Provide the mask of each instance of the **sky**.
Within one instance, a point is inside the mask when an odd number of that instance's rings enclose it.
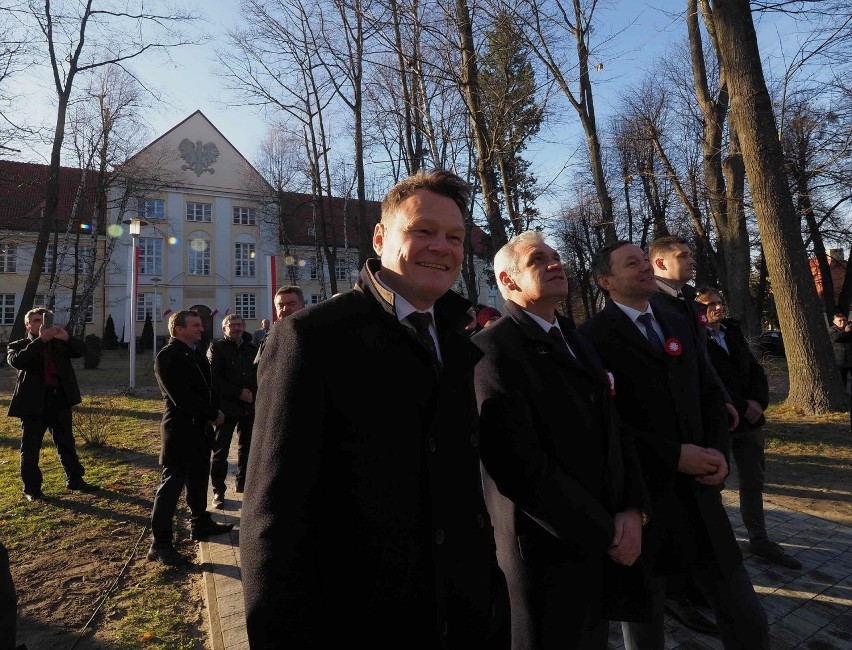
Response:
[[[172,50],[170,62],[155,58],[139,58],[132,63],[133,70],[144,80],[157,86],[164,99],[144,115],[150,127],[152,140],[168,131],[194,112],[199,109],[250,162],[254,162],[258,148],[268,129],[257,108],[248,106],[229,106],[234,98],[217,77],[215,51],[225,45],[227,27],[239,23],[238,2],[231,0],[207,0],[198,7],[207,20],[210,43]],[[606,33],[618,34],[607,51],[614,53],[592,64],[602,63],[602,69],[592,72],[599,126],[604,124],[622,88],[641,79],[671,44],[684,39],[686,27],[678,14],[684,10],[685,0],[622,0],[611,4],[608,10],[600,15],[601,33],[595,37],[603,38]],[[568,182],[564,164],[585,144],[576,116],[569,107],[562,124],[551,130],[542,129],[542,142],[529,150],[541,184]],[[21,79],[28,99],[27,110],[36,115],[43,113],[44,124],[52,124],[55,120],[53,89],[42,84],[51,84],[51,79],[38,80],[34,74]],[[23,151],[15,158],[34,162],[47,162],[49,148],[45,146],[37,150]],[[772,48],[777,38],[770,27],[765,26],[760,30]]]

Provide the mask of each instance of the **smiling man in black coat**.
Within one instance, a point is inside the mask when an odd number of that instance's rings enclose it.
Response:
[[[719,383],[711,378],[705,354],[701,356],[691,323],[677,312],[648,301],[658,290],[648,258],[640,248],[623,240],[601,249],[594,257],[592,272],[608,299],[603,310],[581,325],[580,332],[589,338],[608,370],[615,376],[615,404],[622,421],[631,429],[651,497],[652,519],[643,534],[643,556],[652,573],[651,589],[652,623],[623,623],[625,646],[628,650],[661,650],[665,647],[664,607],[666,576],[685,574],[694,577],[712,599],[723,644],[727,648],[768,649],[768,622],[742,562],[742,557],[721,499],[721,489],[728,470],[729,448],[726,413]]]
[[[472,338],[485,355],[476,368],[476,390],[481,416],[481,452],[489,504],[497,535],[498,555],[509,584],[512,613],[512,646],[516,649],[606,648],[608,630],[603,601],[626,584],[627,571],[640,555],[643,519],[647,520],[648,500],[632,441],[622,437],[615,413],[609,376],[591,345],[555,312],[557,306],[568,294],[568,282],[559,256],[539,232],[528,231],[513,238],[495,256],[494,271],[501,293],[506,300],[504,317]],[[618,584],[602,584],[620,568]],[[511,501],[507,503],[491,492],[494,486]],[[638,603],[645,600],[644,592],[630,594]]]
[[[353,647],[472,650],[508,647],[508,600],[481,487],[478,452],[478,423],[473,387],[473,367],[481,356],[465,332],[470,304],[451,290],[460,272],[469,192],[466,183],[448,171],[417,174],[395,185],[382,202],[382,221],[374,227],[373,246],[381,259],[368,260],[354,289],[281,320],[270,332],[259,365],[256,415],[242,513],[240,544],[248,636],[252,649],[336,647],[341,636]]]

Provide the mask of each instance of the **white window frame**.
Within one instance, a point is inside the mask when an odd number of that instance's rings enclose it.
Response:
[[[212,203],[194,202],[186,202],[186,221],[191,222],[208,223],[212,223]]]
[[[17,251],[18,247],[17,243],[7,242],[0,245],[0,273],[5,274],[10,274],[17,273]]]
[[[256,208],[245,206],[234,206],[232,212],[232,221],[234,225],[243,225],[252,226],[256,225]]]
[[[49,273],[51,264],[55,256],[55,248],[52,242],[46,248],[41,272],[44,274]]]
[[[247,292],[245,293],[237,293],[235,296],[235,309],[234,313],[244,319],[244,320],[256,318],[256,294]]]
[[[236,277],[256,277],[256,265],[255,261],[256,255],[255,248],[255,244],[251,242],[234,242],[234,273]]]
[[[196,235],[191,238],[188,244],[188,275],[193,276],[211,276],[211,257],[212,259],[211,244],[209,239]],[[205,247],[201,250],[199,245],[194,242],[198,241],[203,242]]]
[[[16,311],[15,305],[16,299],[16,294],[12,293],[0,293],[0,325],[13,325],[15,321]]]
[[[157,276],[162,275],[163,239],[155,237],[139,237],[139,271],[140,275],[153,275]]]
[[[165,220],[165,199],[145,199],[139,198],[137,204],[137,214],[141,219]]]
[[[157,292],[141,292],[137,294],[137,303],[136,318],[137,322],[145,322],[146,315],[150,314],[152,323],[156,323],[158,320],[157,316],[161,313],[162,307],[162,296]]]

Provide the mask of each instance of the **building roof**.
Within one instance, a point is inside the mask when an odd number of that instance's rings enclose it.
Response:
[[[37,232],[41,224],[45,200],[45,190],[49,175],[49,167],[45,165],[4,160],[0,160],[0,229],[22,231]],[[85,179],[85,188],[74,218],[75,224],[86,224],[91,222],[96,203],[98,176],[97,172],[65,167],[61,167],[59,173],[60,187],[59,202],[55,229],[64,230],[73,211],[81,180]],[[99,220],[101,235],[105,232],[104,218]]]

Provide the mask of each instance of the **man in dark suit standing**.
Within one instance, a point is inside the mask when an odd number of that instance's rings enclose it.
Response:
[[[286,318],[273,326],[260,359],[255,423],[242,516],[240,544],[248,637],[253,650],[285,647],[334,648],[342,633],[350,645],[383,648],[476,650],[508,647],[508,599],[481,487],[473,369],[481,354],[465,332],[470,304],[451,290],[461,268],[469,188],[457,175],[441,170],[419,173],[394,185],[382,202],[382,221],[374,227],[373,246],[380,259],[367,260],[355,289]]]
[[[168,326],[171,338],[155,358],[155,376],[165,403],[161,424],[161,441],[160,463],[162,467],[162,478],[154,499],[151,522],[153,540],[147,558],[168,565],[178,565],[190,562],[187,557],[177,552],[173,545],[173,519],[181,492],[186,488],[186,500],[191,512],[191,539],[198,540],[230,531],[234,524],[217,524],[206,509],[206,501],[210,461],[210,444],[207,434],[208,427],[221,425],[225,415],[214,405],[210,366],[199,346],[204,331],[199,313],[191,310],[181,310],[170,314]]]
[[[555,310],[568,294],[569,286],[559,256],[539,232],[527,231],[513,238],[494,257],[494,273],[505,303],[506,316],[472,338],[485,355],[474,372],[481,419],[481,457],[486,474],[486,491],[497,536],[498,557],[509,584],[512,610],[513,648],[607,648],[608,625],[602,614],[602,583],[608,565],[632,566],[641,552],[642,524],[649,506],[632,440],[621,438],[614,411],[611,382],[595,351]],[[506,503],[490,493],[494,486],[511,501]]]
[[[705,307],[708,335],[708,356],[739,412],[739,426],[731,433],[731,451],[738,470],[740,511],[749,535],[751,553],[788,568],[801,569],[802,565],[796,558],[792,557],[778,544],[769,540],[766,529],[763,502],[765,463],[765,440],[762,427],[765,423],[764,411],[768,405],[769,393],[767,376],[760,363],[751,352],[738,322],[725,316],[725,306],[719,289],[709,287],[698,290],[696,301]]]
[[[648,302],[658,289],[649,260],[639,247],[622,240],[604,248],[595,255],[592,270],[597,281],[609,298],[603,310],[584,323],[579,330],[591,340],[605,366],[615,376],[617,410],[624,424],[632,431],[651,497],[651,521],[643,534],[643,556],[651,571],[652,623],[623,623],[625,646],[629,650],[662,650],[665,644],[664,608],[666,576],[684,574],[694,577],[711,598],[724,647],[759,649],[769,648],[767,619],[752,586],[721,499],[721,488],[727,472],[728,437],[726,415],[718,382],[711,380],[705,355],[700,355],[691,324],[676,312]]]

